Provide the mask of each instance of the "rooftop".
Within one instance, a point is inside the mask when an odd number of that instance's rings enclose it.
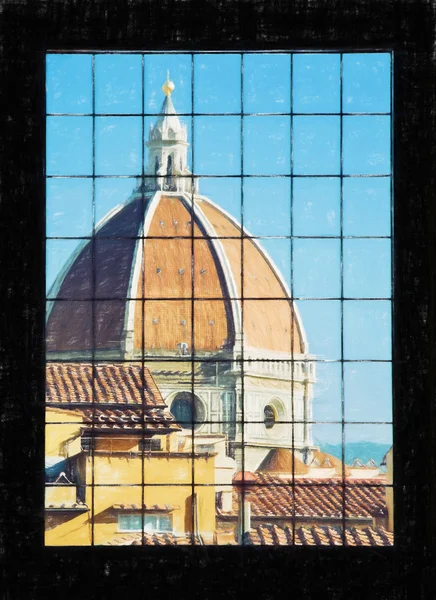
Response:
[[[52,404],[90,404],[94,403],[111,404],[133,404],[140,405],[144,404],[148,407],[166,406],[161,394],[152,377],[149,369],[137,363],[114,363],[94,364],[87,362],[48,362],[46,368],[46,402]]]
[[[393,534],[382,527],[367,527],[361,528],[349,527],[345,529],[345,545],[341,529],[327,526],[300,527],[295,530],[295,538],[292,527],[285,527],[269,524],[263,524],[255,527],[247,534],[245,541],[245,545],[304,546],[356,546],[376,547],[393,545]],[[140,532],[137,533],[118,534],[107,543],[112,546],[143,545],[191,545],[195,542],[191,535],[176,535],[172,533],[145,533],[142,537]],[[227,537],[225,532],[217,532],[217,545],[237,545],[234,533]]]
[[[143,430],[155,433],[166,433],[180,430],[180,426],[175,421],[168,409],[157,386],[149,370],[140,364],[128,363],[99,364],[67,362],[49,362],[46,367],[46,400],[47,406],[72,409],[81,415],[85,424],[92,424],[93,428],[101,431],[124,430]]]
[[[333,518],[337,519],[342,517],[344,504],[346,518],[359,519],[367,519],[387,516],[386,491],[381,479],[354,479],[352,484],[345,482],[345,486],[340,478],[322,480],[311,478],[298,478],[293,485],[292,478],[287,479],[269,474],[255,472],[256,483],[250,486],[251,517],[279,517],[290,518],[297,517],[308,518]],[[228,513],[218,511],[219,517],[226,517],[235,518],[237,514],[238,502],[238,495],[236,489],[233,494],[233,510]]]
[[[180,506],[176,505],[172,505],[164,504],[158,505],[143,505],[143,512],[171,512],[180,509]],[[140,511],[141,507],[139,504],[132,503],[128,504],[115,504],[111,507],[115,510],[120,511]]]
[[[193,541],[191,535],[176,535],[173,533],[144,533],[142,536],[140,532],[136,533],[119,534],[110,541],[109,540],[108,545],[115,546],[129,546],[152,545],[156,546],[165,545],[192,545]]]
[[[302,527],[295,530],[295,539],[293,533],[292,527],[282,527],[270,524],[264,524],[256,527],[249,532],[246,542],[249,545],[269,545],[340,546],[344,545],[343,537],[340,528],[336,528],[325,526]],[[345,530],[345,546],[393,546],[393,534],[382,527],[367,527],[363,528],[347,527]]]
[[[86,512],[90,510],[88,505],[81,502],[76,502],[65,501],[61,502],[50,502],[45,505],[45,510],[48,512]]]
[[[301,474],[308,474],[309,468],[288,449],[282,448],[273,448],[268,454],[257,469],[258,472]]]

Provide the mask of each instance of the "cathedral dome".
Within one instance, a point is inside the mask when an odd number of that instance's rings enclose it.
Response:
[[[199,194],[186,163],[186,132],[180,124],[170,98],[171,87],[167,86],[162,116],[150,131],[148,171],[126,203],[110,212],[96,229],[95,235],[78,249],[57,279],[51,291],[47,317],[47,353],[85,359],[91,355],[119,359],[158,355],[225,354],[235,357],[240,355],[243,345],[245,356],[285,359],[308,351],[302,326],[282,276],[260,244],[247,236],[237,221],[214,202]]]
[[[189,195],[158,191],[142,198],[140,193],[107,217],[91,240],[87,241],[72,258],[52,289],[47,324],[47,352],[72,352],[76,356],[94,350],[107,351],[114,357],[139,356],[143,345],[145,354],[165,354],[178,353],[185,348],[190,355],[193,340],[195,353],[230,351],[243,341],[244,348],[278,354],[277,358],[306,351],[303,333],[282,277],[260,245],[253,239],[241,237],[241,228],[232,218],[209,199],[198,195],[194,196],[194,207]],[[242,289],[245,300],[241,304]],[[195,239],[190,238],[192,228]]]

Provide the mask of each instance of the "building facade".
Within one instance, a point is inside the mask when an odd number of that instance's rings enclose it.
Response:
[[[46,432],[45,545],[105,545],[127,533],[142,532],[163,537],[164,543],[179,544],[201,543],[211,542],[216,526],[215,493],[230,495],[223,503],[231,508],[231,487],[220,485],[222,479],[231,484],[235,468],[227,464],[218,437],[202,448],[192,445],[170,413],[148,370],[134,364],[52,363],[46,366]],[[131,392],[126,399],[125,389]],[[195,467],[195,485],[192,474]]]
[[[80,246],[58,277],[50,293],[47,315],[47,356],[49,360],[141,361],[150,370],[172,414],[189,436],[193,426],[196,435],[225,434],[227,442],[226,453],[247,470],[255,470],[272,448],[292,448],[306,463],[314,450],[310,422],[312,418],[312,388],[315,381],[315,364],[310,353],[302,322],[284,279],[262,246],[243,229],[236,219],[211,200],[199,193],[198,180],[189,172],[187,132],[176,113],[170,96],[175,86],[168,79],[163,86],[165,97],[160,116],[149,131],[147,168],[128,201],[112,210],[98,225],[94,235]]]

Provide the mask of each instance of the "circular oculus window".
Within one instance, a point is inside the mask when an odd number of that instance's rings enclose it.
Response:
[[[192,428],[197,429],[201,426],[205,419],[204,408],[202,402],[194,395],[188,392],[182,392],[176,395],[176,396],[171,404],[170,410],[178,424],[185,428],[190,429]]]
[[[276,423],[276,415],[275,411],[273,407],[269,405],[267,405],[264,409],[264,424],[266,429],[272,429]]]

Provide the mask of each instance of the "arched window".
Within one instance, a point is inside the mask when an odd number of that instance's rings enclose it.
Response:
[[[157,174],[159,169],[159,160],[157,156],[155,158],[155,174]]]
[[[173,176],[172,178],[173,170],[173,156],[169,155],[167,158],[166,180],[166,189],[171,190],[173,189]]]

